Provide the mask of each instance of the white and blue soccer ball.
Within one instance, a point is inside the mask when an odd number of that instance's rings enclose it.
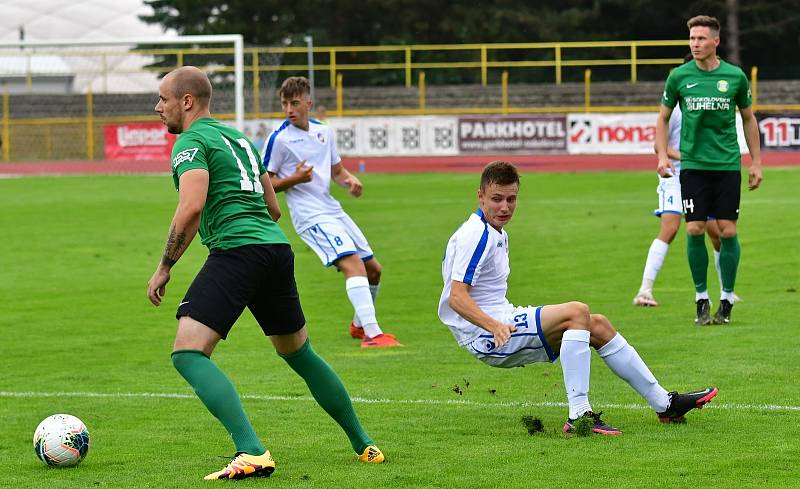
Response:
[[[33,439],[34,450],[37,456],[41,461],[49,466],[58,467],[68,467],[76,465],[87,455],[90,445],[90,437],[87,427],[79,418],[68,414],[55,414],[44,419],[36,428]]]

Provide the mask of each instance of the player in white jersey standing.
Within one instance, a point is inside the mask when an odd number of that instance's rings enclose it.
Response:
[[[505,368],[546,361],[553,362],[560,357],[569,408],[568,418],[563,428],[564,432],[572,432],[576,421],[583,416],[591,420],[593,433],[618,436],[622,431],[605,423],[589,404],[590,346],[594,347],[609,368],[618,376],[630,384],[653,408],[662,423],[683,422],[685,414],[692,409],[701,407],[716,396],[718,390],[713,387],[690,393],[667,392],[658,382],[636,351],[602,314],[591,314],[588,305],[576,301],[553,305],[518,307],[511,304],[506,297],[509,266],[508,236],[503,228],[511,219],[516,208],[520,176],[512,163],[496,161],[484,167],[478,192],[479,209],[449,238],[442,266],[444,286],[439,303],[438,314],[442,322],[450,328],[458,343],[478,359],[491,366]]]
[[[351,195],[358,198],[362,193],[362,183],[344,167],[337,152],[333,132],[328,126],[308,117],[313,103],[310,97],[310,84],[305,77],[290,77],[283,82],[279,91],[282,107],[287,119],[269,138],[264,158],[264,163],[276,191],[285,191],[292,222],[297,233],[318,256],[325,267],[335,265],[344,275],[347,295],[355,310],[355,315],[350,327],[351,336],[362,339],[361,348],[402,346],[393,335],[382,331],[377,320],[374,302],[378,292],[382,269],[364,235],[352,219],[346,214],[341,205],[330,193],[331,180],[348,190]]]
[[[667,151],[675,169],[673,177],[667,178],[658,175],[659,181],[657,191],[659,198],[659,206],[653,213],[660,218],[660,229],[658,235],[651,244],[647,256],[639,291],[632,301],[634,305],[646,307],[654,307],[658,305],[653,294],[653,287],[658,274],[663,264],[670,245],[677,234],[683,213],[680,182],[679,178],[680,168],[680,155],[681,111],[677,105],[669,119],[668,146]],[[719,228],[712,215],[707,222],[706,230],[714,249],[715,265],[721,288],[722,280],[719,262],[721,241]],[[734,294],[734,302],[741,300]],[[687,61],[693,59],[689,53]]]

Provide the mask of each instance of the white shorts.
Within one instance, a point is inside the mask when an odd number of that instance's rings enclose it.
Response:
[[[554,362],[559,355],[553,352],[546,340],[542,331],[540,317],[542,306],[529,306],[527,307],[516,307],[508,313],[505,317],[497,319],[508,324],[514,324],[517,329],[506,344],[499,348],[495,347],[493,334],[487,332],[466,345],[466,349],[474,356],[488,365],[495,367],[508,368],[521,366],[532,363],[545,362]]]
[[[654,210],[654,214],[659,217],[664,213],[672,213],[682,215],[682,206],[680,181],[677,176],[665,178],[659,176],[659,183],[657,188],[657,192],[659,196],[659,207]]]
[[[348,215],[337,218],[327,218],[302,232],[300,236],[303,240],[318,256],[325,266],[329,266],[342,257],[357,254],[363,261],[367,261],[373,257],[373,253],[364,235],[352,219]]]

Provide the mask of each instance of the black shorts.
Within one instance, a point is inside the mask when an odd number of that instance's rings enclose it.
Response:
[[[267,336],[290,334],[299,330],[306,324],[300,303],[294,276],[294,255],[289,244],[264,244],[260,245],[247,245],[226,250],[212,250],[205,263],[193,281],[177,310],[176,317],[189,316],[214,330],[224,339],[246,306],[252,313]]]
[[[686,222],[697,221],[706,221],[709,217],[734,221],[738,219],[741,193],[741,172],[737,170],[716,171],[712,170],[695,170],[689,169],[680,171],[680,180],[684,214]]]

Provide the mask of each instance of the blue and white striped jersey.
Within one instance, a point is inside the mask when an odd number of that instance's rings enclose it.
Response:
[[[448,304],[452,281],[459,281],[471,286],[470,296],[484,312],[495,318],[501,317],[511,306],[506,297],[507,281],[510,271],[508,252],[508,234],[504,231],[498,231],[487,223],[480,208],[476,213],[472,214],[449,239],[442,264],[442,275],[444,286],[439,303],[438,314],[441,321],[450,328],[458,343],[462,346],[472,341],[486,331],[471,323],[452,310]]]

